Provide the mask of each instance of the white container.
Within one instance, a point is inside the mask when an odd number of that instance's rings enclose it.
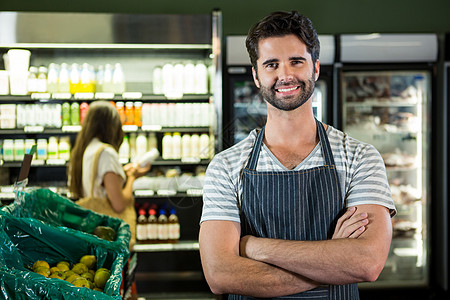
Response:
[[[195,92],[195,68],[194,64],[190,63],[189,63],[184,66],[183,75],[183,92],[186,94],[194,94]]]
[[[182,135],[181,150],[182,150],[181,157],[183,159],[190,158],[192,157],[191,152],[191,142],[190,135],[188,134],[184,134]]]
[[[163,159],[171,159],[173,158],[173,154],[172,137],[170,133],[165,133],[163,138],[162,141],[162,155]]]
[[[153,69],[153,79],[152,77],[153,83],[153,93],[156,94],[162,94],[163,89],[162,86],[163,86],[162,79],[162,68],[158,66]]]
[[[113,91],[116,94],[121,94],[125,92],[125,77],[123,72],[122,67],[120,63],[116,63],[114,68],[112,81]]]
[[[4,70],[0,70],[0,95],[8,95],[9,93],[9,75],[8,71]]]
[[[49,66],[47,78],[47,89],[49,93],[57,93],[58,91],[58,75],[59,77],[58,71],[58,67],[56,64],[52,63]]]
[[[59,159],[64,159],[62,160],[69,161],[70,159],[70,142],[69,137],[62,137],[60,140],[58,147],[58,155]]]
[[[202,159],[206,159],[210,157],[209,153],[210,151],[210,142],[209,135],[204,133],[200,135],[200,158]]]
[[[119,149],[119,159],[124,161],[128,161],[130,156],[129,155],[130,151],[130,147],[129,143],[128,138],[129,137],[125,136],[121,145]]]
[[[14,161],[22,161],[24,157],[25,151],[25,147],[24,140],[22,139],[15,139],[14,142]]]
[[[47,77],[48,69],[44,66],[40,66],[38,70],[37,81],[36,87],[36,91],[39,92],[44,93],[48,91],[47,88]]]
[[[5,129],[12,129],[16,127],[16,104],[0,104],[0,128]]]
[[[173,156],[173,159],[181,159],[181,134],[178,132],[174,132],[172,138],[172,146],[173,148],[172,152]]]
[[[28,71],[25,71],[21,72],[10,72],[10,91],[11,95],[27,95],[28,89],[27,91],[27,87]]]
[[[184,85],[184,66],[180,63],[176,63],[178,64],[175,64],[173,73],[174,91],[175,95],[179,95],[180,97],[183,95]]]
[[[156,135],[153,131],[152,133],[149,134],[148,143],[148,149],[157,149],[158,147],[158,143]]]
[[[19,72],[20,73],[28,71],[31,53],[29,50],[21,49],[11,49],[6,53],[8,54],[8,58],[9,70],[11,73]]]
[[[68,65],[66,63],[62,63],[61,66],[60,73],[59,71],[58,88],[58,92],[61,93],[70,93],[70,78]]]
[[[146,135],[141,133],[141,134],[138,135],[136,139],[136,154],[135,152],[136,157],[138,157],[142,156],[146,153],[148,148],[147,146],[148,144]]]
[[[26,139],[25,142],[25,154],[30,154],[31,149],[36,143],[35,139]]]
[[[168,63],[163,66],[162,71],[162,82],[163,86],[162,90],[163,94],[168,95],[172,95],[172,94],[174,90],[174,68],[172,64]]]
[[[47,140],[45,139],[38,139],[37,142],[37,159],[41,160],[45,160],[48,158],[47,151]]]
[[[158,158],[160,154],[159,155],[159,151],[155,148],[154,148],[149,151],[145,153],[139,157],[138,158],[137,162],[140,167],[144,167],[148,164],[150,164]]]
[[[56,137],[50,137],[49,139],[48,146],[48,150],[47,155],[48,153],[48,159],[58,159],[58,151],[59,153],[58,146],[58,141]]]
[[[208,90],[208,74],[206,66],[203,63],[199,63],[195,65],[194,77],[195,75],[195,90],[196,94],[207,94]]]
[[[194,158],[200,158],[200,139],[198,134],[192,134],[191,137],[191,141],[190,139],[191,145],[191,156]]]
[[[10,139],[5,139],[3,142],[3,160],[6,161],[13,161],[14,159],[14,140]]]
[[[113,69],[111,65],[110,64],[106,64],[105,67],[103,79],[103,92],[113,92],[114,90],[113,85],[112,87],[113,77]]]

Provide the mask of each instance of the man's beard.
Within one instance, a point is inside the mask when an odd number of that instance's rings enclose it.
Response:
[[[270,104],[276,108],[285,111],[291,111],[296,109],[304,104],[312,95],[315,87],[315,81],[313,75],[307,82],[299,80],[294,80],[281,84],[276,83],[270,87],[260,85],[260,93],[263,98]],[[275,89],[279,89],[285,86],[299,86],[300,92],[299,96],[289,96],[281,98],[277,98]]]

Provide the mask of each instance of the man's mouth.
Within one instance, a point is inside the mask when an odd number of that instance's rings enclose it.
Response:
[[[282,88],[274,89],[278,92],[282,92],[283,93],[293,91],[299,88],[299,86],[295,86],[295,87],[286,88]]]

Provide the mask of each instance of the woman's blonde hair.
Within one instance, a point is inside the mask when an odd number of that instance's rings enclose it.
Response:
[[[94,138],[98,138],[101,142],[106,143],[111,145],[118,151],[123,140],[124,134],[119,114],[115,107],[106,101],[98,100],[90,104],[88,111],[82,123],[82,129],[78,134],[73,148],[71,152],[68,170],[68,181],[69,189],[73,197],[80,198],[83,194],[82,180],[83,168],[83,156],[86,149],[89,144]]]

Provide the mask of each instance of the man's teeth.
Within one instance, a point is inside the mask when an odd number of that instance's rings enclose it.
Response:
[[[291,87],[293,88],[279,89],[277,90],[280,92],[287,92],[292,91],[297,89],[297,87]]]

